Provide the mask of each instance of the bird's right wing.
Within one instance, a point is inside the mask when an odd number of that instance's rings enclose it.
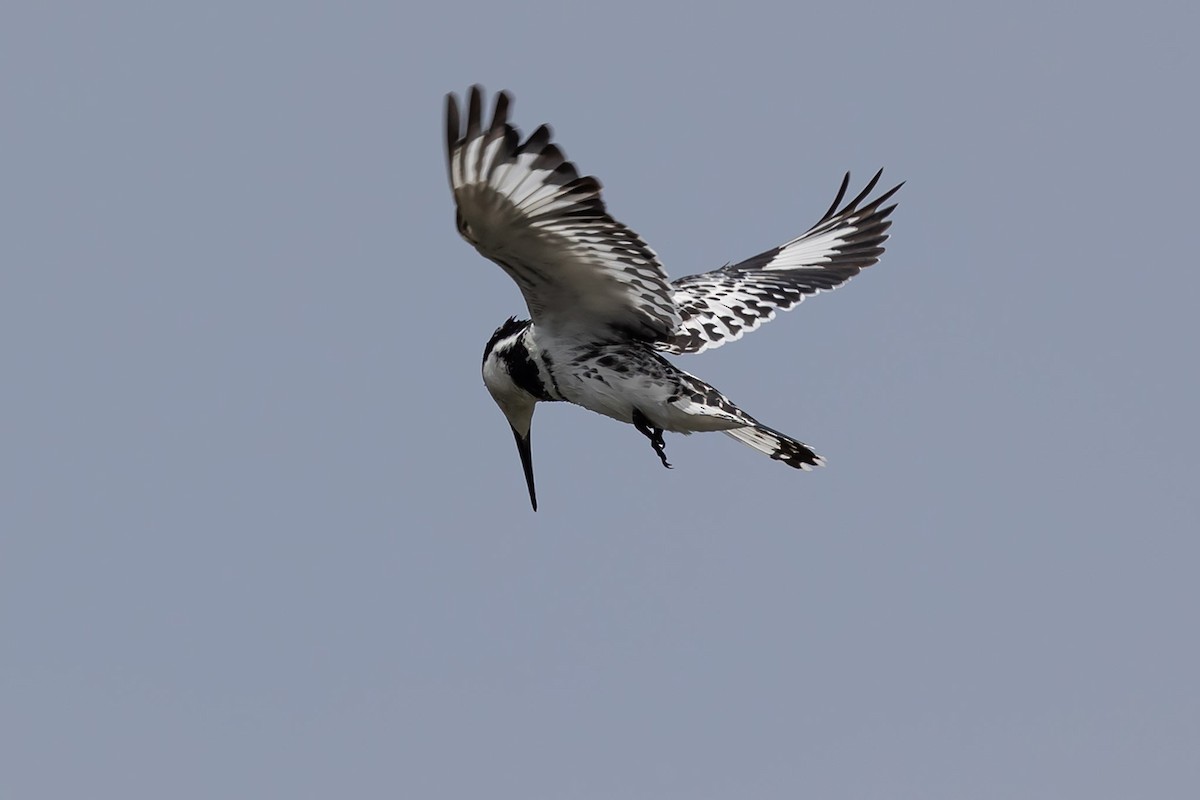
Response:
[[[582,177],[552,141],[549,127],[542,125],[521,144],[517,130],[507,120],[510,97],[499,92],[490,126],[482,124],[482,90],[476,85],[468,94],[465,132],[461,126],[458,99],[452,94],[446,98],[446,141],[449,175],[457,210],[457,230],[483,255],[500,265],[519,286],[535,324],[551,332],[576,334],[592,340],[656,340],[670,335],[681,322],[670,285],[656,255],[637,234],[608,215],[602,199],[600,183],[592,176]]]
[[[675,354],[698,353],[738,339],[775,317],[777,311],[788,310],[801,302],[807,295],[834,289],[879,260],[891,221],[887,219],[896,205],[882,206],[903,184],[898,185],[867,204],[860,206],[874,189],[882,173],[881,169],[861,193],[839,210],[850,180],[848,172],[831,207],[816,225],[800,237],[737,264],[706,273],[684,277],[673,282],[674,296],[683,321],[673,335],[655,343],[657,349]]]

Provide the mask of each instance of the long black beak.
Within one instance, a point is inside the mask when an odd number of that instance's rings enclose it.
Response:
[[[513,427],[514,438],[519,452],[533,510],[537,511],[537,502],[533,471],[530,433],[523,436]]]

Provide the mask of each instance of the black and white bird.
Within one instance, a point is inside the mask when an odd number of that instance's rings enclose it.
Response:
[[[532,320],[509,319],[495,331],[485,347],[482,370],[485,385],[509,422],[517,444],[533,510],[537,509],[531,450],[531,421],[537,402],[567,401],[633,426],[646,437],[666,468],[664,432],[720,431],[788,466],[808,470],[824,461],[806,445],[758,422],[710,385],[672,365],[661,354],[698,353],[738,339],[813,294],[834,289],[880,259],[895,204],[884,206],[900,185],[868,201],[883,170],[851,201],[842,205],[850,181],[848,172],[828,212],[802,236],[734,265],[669,281],[656,255],[637,234],[608,215],[597,178],[581,175],[553,141],[550,128],[544,124],[523,141],[508,120],[510,95],[498,93],[489,125],[484,122],[482,88],[473,86],[466,99],[464,130],[458,97],[449,93],[446,104],[446,141],[449,178],[457,208],[457,231],[483,255],[498,264],[519,286]]]

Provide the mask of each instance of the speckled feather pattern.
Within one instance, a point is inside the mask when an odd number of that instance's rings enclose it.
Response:
[[[673,365],[660,354],[697,353],[736,340],[815,293],[832,290],[880,260],[895,205],[887,205],[899,185],[870,199],[881,177],[879,172],[847,203],[848,173],[827,212],[804,235],[736,264],[669,282],[655,252],[633,231],[608,214],[597,178],[581,175],[554,142],[549,126],[540,126],[525,140],[508,120],[511,98],[504,92],[497,94],[490,121],[484,119],[482,90],[475,85],[462,104],[451,94],[446,103],[446,154],[459,234],[512,277],[521,291],[533,320],[508,319],[487,342],[482,369],[484,383],[512,426],[525,471],[531,501],[536,509],[530,438],[533,410],[538,402],[566,401],[631,425],[649,439],[657,457],[668,467],[663,432],[721,431],[769,457],[802,470],[824,463],[807,445],[758,422],[711,385]]]
[[[681,326],[668,338],[655,344],[658,349],[675,354],[696,353],[733,341],[774,318],[777,312],[791,309],[809,295],[835,289],[880,259],[894,206],[883,205],[901,186],[894,187],[865,206],[861,205],[882,176],[878,172],[858,196],[839,209],[850,179],[847,173],[835,200],[826,215],[804,235],[744,261],[714,271],[681,278],[673,283],[674,297],[681,314]]]

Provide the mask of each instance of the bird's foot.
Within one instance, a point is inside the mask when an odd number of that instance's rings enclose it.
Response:
[[[668,469],[673,469],[672,465],[667,460],[665,454],[665,443],[662,438],[662,431],[656,428],[657,440],[652,440],[652,446],[655,452],[659,457],[664,467]]]
[[[639,410],[635,409],[633,413],[633,423],[636,429],[649,439],[653,449],[665,468],[672,469],[672,465],[667,460],[665,454],[665,442],[663,436],[663,429],[651,425],[647,417]]]

